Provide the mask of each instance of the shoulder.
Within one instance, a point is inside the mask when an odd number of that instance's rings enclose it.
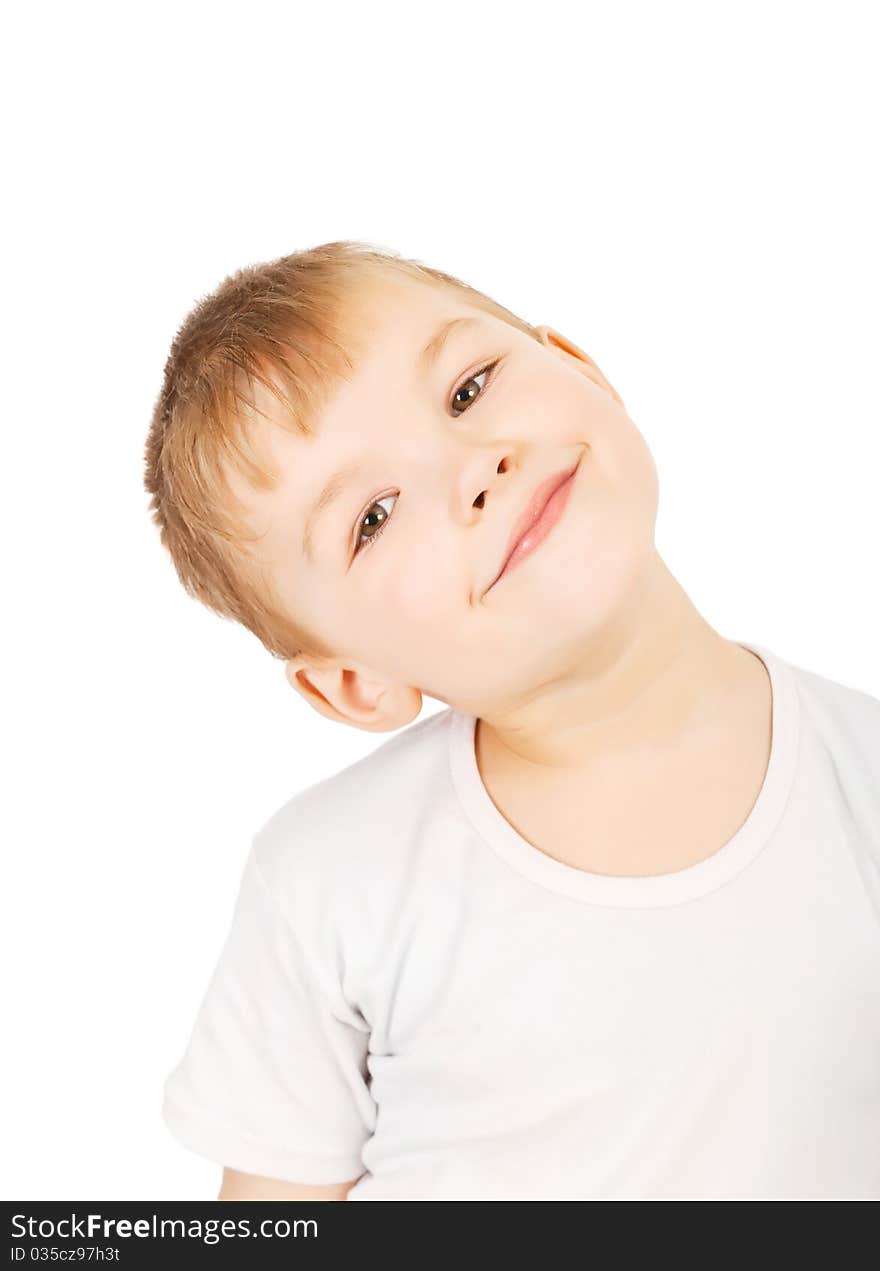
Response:
[[[790,667],[795,677],[803,724],[812,732],[831,766],[837,783],[854,805],[871,807],[873,816],[880,818],[880,700],[870,693],[801,667]]]
[[[865,691],[801,667],[791,666],[797,685],[802,707],[813,721],[822,728],[849,740],[854,744],[880,746],[880,699]]]
[[[447,708],[418,721],[393,735],[359,760],[295,794],[270,815],[254,836],[254,857],[269,887],[283,887],[293,876],[329,879],[343,871],[349,885],[368,862],[371,873],[385,864],[411,839],[418,823],[435,801],[444,797],[448,782],[448,732],[453,711]]]

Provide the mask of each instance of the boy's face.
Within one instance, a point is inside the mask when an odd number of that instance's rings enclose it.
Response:
[[[587,355],[545,326],[539,340],[481,311],[455,292],[395,279],[363,295],[363,330],[367,335],[364,358],[319,417],[315,436],[304,438],[272,426],[270,447],[284,476],[274,492],[246,496],[255,530],[266,533],[254,549],[285,608],[337,653],[330,662],[302,658],[287,664],[290,681],[321,713],[376,732],[400,727],[418,714],[422,693],[491,720],[576,668],[590,642],[602,640],[653,558],[658,489],[654,460],[619,398]],[[508,553],[512,532],[539,486],[578,464],[563,512],[542,542],[492,585]],[[350,469],[335,499],[308,520],[327,481],[340,469]],[[422,352],[444,324],[459,317],[472,320],[454,327],[432,361]],[[311,552],[303,544],[307,521],[311,532]]]

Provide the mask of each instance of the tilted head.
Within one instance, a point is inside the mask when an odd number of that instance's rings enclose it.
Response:
[[[377,732],[400,727],[418,715],[422,693],[479,715],[525,699],[565,671],[586,641],[598,640],[653,557],[658,484],[652,457],[618,395],[589,356],[553,328],[531,325],[454,277],[357,242],[333,243],[233,274],[186,319],[173,344],[148,438],[146,483],[154,517],[184,586],[203,603],[250,628],[274,655],[286,660],[289,680],[315,709],[332,718]],[[532,499],[574,469],[557,522],[530,552],[527,539],[498,579]]]

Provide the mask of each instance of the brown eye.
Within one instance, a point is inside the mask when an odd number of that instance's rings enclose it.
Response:
[[[455,391],[451,404],[454,415],[464,413],[463,409],[456,409],[457,406],[467,409],[471,403],[483,390],[485,386],[478,383],[480,378],[489,374],[493,367],[489,366],[478,372],[474,376],[470,377]]]
[[[378,537],[391,513],[382,506],[385,501],[397,499],[398,495],[389,495],[373,501],[368,508],[359,523],[360,532],[356,546],[355,555],[363,547],[368,545]]]

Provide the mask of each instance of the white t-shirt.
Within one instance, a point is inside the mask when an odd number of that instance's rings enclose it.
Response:
[[[529,844],[501,815],[482,784],[474,753],[474,717],[448,708],[412,724],[357,762],[299,793],[277,811],[254,837],[229,931],[183,1058],[166,1081],[163,1116],[178,1141],[198,1154],[240,1171],[317,1185],[360,1177],[348,1199],[880,1198],[880,700],[782,661],[765,647],[740,641],[768,666],[773,700],[771,756],[763,785],[749,816],[731,840],[703,861],[671,874],[637,877],[597,875],[563,864]]]

